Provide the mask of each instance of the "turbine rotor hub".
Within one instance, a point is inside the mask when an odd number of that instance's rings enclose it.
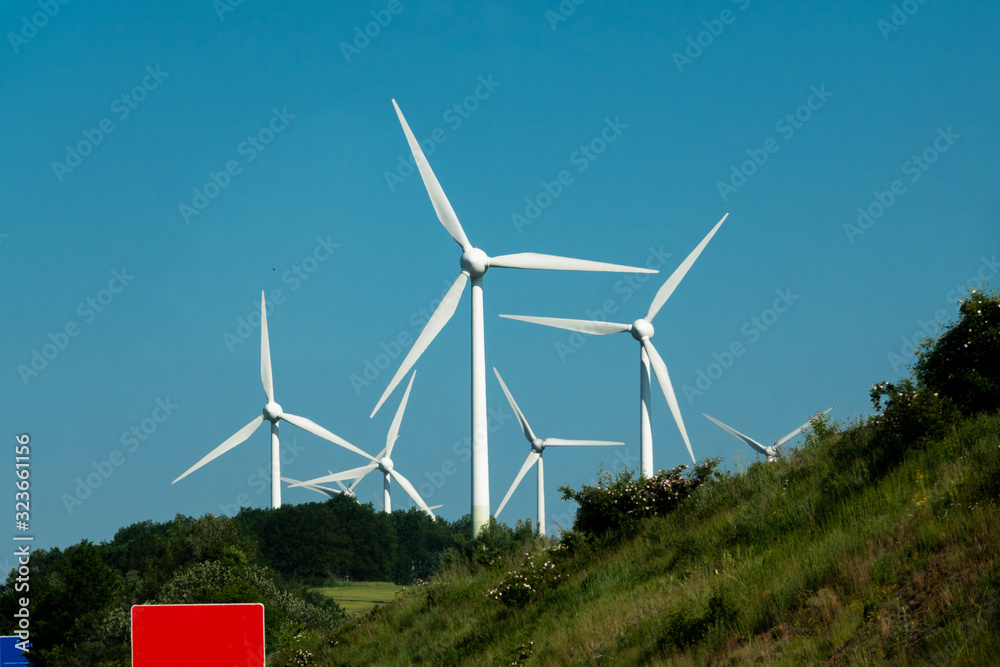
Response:
[[[469,248],[463,252],[460,262],[460,266],[464,272],[468,273],[470,277],[475,278],[483,276],[489,268],[489,258],[484,251],[477,248]]]
[[[280,405],[273,401],[271,401],[264,406],[262,414],[263,414],[264,418],[273,423],[275,423],[281,418],[283,411]]]
[[[393,461],[388,457],[384,457],[378,461],[378,466],[381,472],[388,474],[393,468]]]
[[[653,325],[648,320],[641,318],[633,322],[630,333],[636,340],[641,341],[644,339],[652,338],[655,331]]]
[[[537,437],[532,440],[531,445],[533,451],[540,454],[543,450],[545,446],[543,440]]]

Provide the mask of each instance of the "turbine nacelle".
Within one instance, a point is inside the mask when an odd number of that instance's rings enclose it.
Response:
[[[463,252],[460,261],[461,270],[466,273],[472,278],[478,278],[483,276],[489,268],[489,257],[485,252],[478,248],[474,248],[470,247]]]
[[[269,401],[264,407],[262,413],[264,418],[273,423],[275,423],[283,416],[283,411],[280,405],[273,401]]]
[[[630,332],[634,339],[641,342],[642,340],[652,338],[655,332],[655,330],[651,322],[643,318],[641,318],[632,323]]]

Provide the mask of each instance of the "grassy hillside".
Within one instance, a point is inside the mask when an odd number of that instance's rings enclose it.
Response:
[[[803,447],[773,464],[755,463],[743,474],[728,474],[703,485],[666,517],[643,519],[628,535],[585,536],[575,531],[560,545],[526,541],[513,553],[455,563],[427,584],[407,588],[392,603],[319,636],[312,636],[272,657],[270,664],[665,664],[992,664],[1000,651],[1000,412],[960,419],[939,438],[908,441],[887,437],[879,418],[844,429],[821,422]],[[522,596],[508,605],[495,592],[506,583],[518,585]]]

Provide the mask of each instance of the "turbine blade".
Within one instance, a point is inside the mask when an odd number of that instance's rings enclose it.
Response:
[[[501,512],[505,506],[512,494],[528,471],[540,457],[539,453],[532,450],[529,454],[500,505],[494,515],[494,518],[498,518]]]
[[[353,479],[364,475],[376,468],[378,464],[372,463],[365,466],[336,473],[293,484],[290,486],[294,487],[314,485],[348,479]]]
[[[553,446],[557,447],[562,446],[611,446],[624,445],[625,442],[588,440],[569,440],[557,438],[547,438],[542,441],[545,447]]]
[[[387,438],[385,452],[385,457],[391,457],[392,450],[397,437],[401,422],[416,373],[415,370],[412,375],[401,402],[391,425]]]
[[[472,247],[451,205],[430,166],[418,142],[415,138],[398,105],[393,98],[392,102],[405,134],[416,164],[437,215],[442,224],[456,242],[465,250]]]
[[[238,431],[233,435],[213,450],[171,483],[175,483],[211,461],[237,446],[246,440],[260,425],[264,420],[262,415],[256,418]]]
[[[533,442],[535,437],[525,417],[519,408],[495,366],[493,369],[510,404],[522,428],[523,433],[529,442]]]
[[[293,487],[293,486],[305,488],[324,494],[331,498],[332,498],[341,493],[341,491],[299,481],[291,478],[281,477],[281,480],[289,483],[289,488]]]
[[[373,490],[372,492],[380,511],[384,511],[384,506],[382,501],[378,497],[377,493]]]
[[[535,253],[519,253],[489,258],[489,267],[547,270],[582,271],[640,273],[657,273],[658,271],[651,269],[557,256]]]
[[[261,378],[265,394],[268,402],[273,402],[273,384],[269,346],[269,341],[266,317],[266,310],[264,293],[262,290],[261,311]]]
[[[779,440],[775,442],[774,447],[780,447],[803,431],[807,427],[811,424],[811,419]],[[827,414],[833,409],[832,407],[821,413],[823,414]]]
[[[467,283],[468,277],[463,271],[457,278],[431,316],[382,395],[370,416],[374,416],[405,374],[410,370],[417,360],[451,318],[456,310]]]
[[[283,413],[280,418],[304,430],[356,453],[370,460],[375,460],[372,456],[340,437],[336,435],[307,418],[302,417],[287,413]]]
[[[728,432],[742,440],[756,451],[761,454],[767,455],[766,448],[765,446],[746,435],[735,430],[727,425],[708,415],[703,413],[704,416]]]
[[[680,410],[669,376],[666,365],[648,338],[642,341],[642,346],[646,350],[659,385],[673,415],[692,460],[696,462],[682,418]]]
[[[420,496],[414,486],[400,473],[394,469],[390,469],[389,473],[399,484],[420,508],[424,510],[429,515],[434,519],[434,514],[424,501]]]
[[[664,304],[679,284],[714,235],[728,216],[727,212],[708,234],[678,267],[661,287],[656,294],[645,319],[651,322]]]
[[[501,318],[530,322],[547,326],[596,335],[602,335],[627,332],[631,331],[631,324],[624,324],[599,321],[527,316],[500,314]]]

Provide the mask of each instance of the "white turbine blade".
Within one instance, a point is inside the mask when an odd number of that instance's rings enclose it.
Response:
[[[494,515],[497,519],[514,491],[527,472],[535,463],[540,457],[539,452],[531,451],[525,461],[500,505]]]
[[[578,440],[554,438],[547,438],[542,441],[545,447],[553,446],[557,447],[564,446],[613,446],[624,445],[624,442],[588,440]]]
[[[324,494],[331,498],[332,498],[341,493],[341,491],[317,485],[305,483],[291,478],[281,477],[281,480],[289,483],[289,488],[294,487],[292,486],[305,488]]]
[[[797,435],[810,425],[811,419],[805,423],[779,440],[775,442],[774,447],[779,447],[781,446]],[[821,414],[826,414],[832,410],[832,406]]]
[[[373,490],[372,492],[380,511],[384,511],[384,506],[382,502],[378,497],[377,493]]]
[[[703,413],[704,416],[728,432],[744,441],[756,451],[761,454],[768,455],[765,446],[746,435],[735,430],[727,425],[708,415]]]
[[[280,418],[304,430],[356,453],[370,460],[375,460],[372,456],[340,437],[336,435],[307,418],[302,417],[287,413],[283,413]]]
[[[642,341],[642,346],[646,351],[655,374],[657,381],[673,415],[693,462],[696,462],[682,418],[679,406],[669,376],[666,365],[648,338]]]
[[[548,270],[613,272],[638,273],[657,273],[657,270],[586,260],[534,253],[518,253],[489,258],[489,267]]]
[[[262,290],[261,313],[261,378],[265,394],[268,402],[273,402],[273,384],[269,346],[268,332],[266,318],[266,309],[264,293]]]
[[[418,142],[415,138],[398,105],[393,98],[392,102],[402,126],[415,161],[438,218],[455,241],[465,250],[472,247],[451,205],[430,166]]]
[[[495,366],[493,369],[510,404],[522,428],[523,433],[529,442],[533,442],[535,437],[525,417],[519,408],[510,392],[501,377]]]
[[[401,402],[391,425],[387,438],[385,452],[385,457],[391,457],[392,449],[397,438],[401,422],[416,373],[415,370],[412,375]]]
[[[389,473],[399,484],[413,500],[418,506],[434,518],[434,514],[424,501],[420,496],[415,488],[403,475],[394,469],[390,469]]]
[[[680,265],[661,287],[656,294],[645,319],[651,322],[672,293],[676,288],[717,231],[728,216],[727,212],[718,223]]]
[[[602,335],[627,332],[631,331],[631,324],[624,324],[600,321],[567,319],[558,318],[512,315],[500,314],[501,318],[523,321],[547,326],[596,335]]]
[[[246,425],[225,441],[172,482],[175,483],[211,461],[237,446],[246,440],[260,425],[264,420],[262,414]]]
[[[439,505],[429,506],[430,511],[431,510],[435,510],[440,508],[444,506],[443,504],[437,504]]]
[[[378,464],[372,463],[365,466],[332,474],[302,482],[298,482],[290,486],[294,487],[316,485],[340,480],[351,479],[365,475],[376,468]]]
[[[410,370],[417,360],[451,318],[456,310],[467,283],[468,275],[463,272],[457,278],[431,316],[382,395],[370,416],[374,416],[405,374]]]

